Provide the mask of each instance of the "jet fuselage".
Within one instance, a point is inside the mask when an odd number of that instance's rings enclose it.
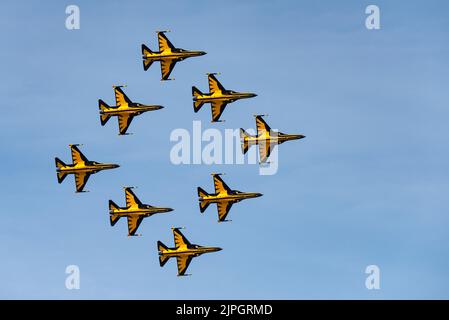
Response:
[[[172,50],[165,50],[161,52],[155,52],[149,53],[142,55],[143,59],[148,59],[156,61],[172,59],[184,59],[192,57],[201,56],[206,54],[205,52],[201,51],[190,51],[182,49],[178,49],[174,51]]]
[[[274,135],[272,135],[267,131],[257,136],[249,136],[245,137],[245,139],[250,145],[265,144],[279,144],[292,140],[296,140],[300,139],[305,138],[305,136],[300,134],[288,134],[278,133]]]
[[[150,111],[158,110],[163,108],[163,106],[157,105],[145,105],[137,103],[133,103],[132,105],[117,106],[113,106],[106,109],[100,111],[100,114],[106,114],[110,116],[117,116],[123,114],[139,115],[145,112]]]
[[[207,195],[204,196],[199,198],[200,201],[214,202],[218,202],[226,200],[229,201],[238,201],[246,199],[259,197],[263,195],[261,193],[243,192],[237,191],[233,191],[233,193],[222,193]]]
[[[206,103],[208,102],[219,101],[235,101],[235,100],[251,98],[257,96],[256,94],[243,92],[235,92],[229,91],[224,93],[216,92],[212,94],[204,94],[193,97],[194,102],[195,101],[202,101]]]
[[[146,216],[146,217],[159,213],[164,213],[173,211],[173,209],[169,208],[158,207],[148,206],[145,205],[141,207],[117,208],[119,209],[110,210],[110,214],[112,214],[120,216]]]
[[[63,172],[67,174],[73,173],[84,172],[95,172],[103,170],[118,168],[120,166],[116,164],[102,163],[95,162],[91,162],[89,163],[81,163],[74,165],[70,165],[64,166],[60,168],[57,168],[57,172]]]
[[[164,256],[173,257],[186,255],[191,256],[189,255],[198,256],[205,253],[221,251],[222,249],[223,248],[215,247],[208,247],[196,245],[192,245],[191,247],[184,246],[176,248],[168,248],[159,252],[159,255]]]

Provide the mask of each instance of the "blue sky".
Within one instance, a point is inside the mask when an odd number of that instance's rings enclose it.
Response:
[[[2,95],[1,181],[2,221],[0,228],[0,298],[103,299],[216,299],[220,298],[311,299],[449,298],[449,183],[447,138],[449,109],[448,64],[449,3],[442,1],[343,1],[229,1],[225,3],[205,1],[171,1],[167,3],[144,1],[77,1],[72,3],[7,1],[0,12]],[[169,133],[176,128],[191,129],[193,120],[202,120],[203,128],[253,128],[253,113],[269,113],[268,123],[284,132],[303,133],[306,139],[281,145],[279,173],[272,176],[260,176],[256,165],[171,165]],[[221,72],[220,79],[230,89],[256,92],[258,97],[229,105],[223,116],[227,122],[211,125],[208,107],[195,115],[191,102],[191,85],[207,89],[206,72]],[[161,82],[157,63],[144,73],[139,55],[142,42],[156,50],[155,30],[172,29],[168,36],[179,47],[205,51],[209,54],[179,63],[174,70],[175,81]],[[113,104],[112,84],[127,84],[126,93],[135,101],[165,105],[165,109],[140,116],[131,124],[131,136],[118,137],[115,119],[102,128],[99,121],[97,99]],[[235,204],[230,212],[231,223],[218,224],[214,207],[201,216],[197,205],[196,186],[212,191],[210,172],[225,172],[228,185],[240,190],[263,192],[264,197]],[[176,208],[171,213],[146,219],[140,227],[141,237],[127,238],[125,220],[110,228],[106,200],[124,204],[123,185],[139,186],[135,193],[146,203]],[[91,160],[120,163],[120,169],[94,174],[86,186],[90,193],[76,194],[71,176],[59,186],[55,176],[54,156],[70,161],[68,143],[84,143],[82,149]],[[155,241],[173,245],[170,226],[186,226],[185,235],[194,243],[221,247],[225,250],[194,259],[189,270],[191,277],[177,278],[174,260],[159,268]],[[65,28],[65,6],[76,3],[81,9],[81,30],[70,31]],[[381,8],[381,30],[373,31],[365,29],[365,7],[373,3]],[[365,267],[375,263],[381,270],[381,290],[368,291],[365,287]],[[65,289],[66,265],[79,265],[81,273],[81,290]]]

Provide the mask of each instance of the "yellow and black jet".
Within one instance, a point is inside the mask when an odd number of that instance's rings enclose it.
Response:
[[[263,195],[260,193],[247,192],[243,192],[236,190],[231,190],[221,178],[219,174],[212,174],[214,182],[215,192],[214,194],[209,194],[200,187],[198,187],[199,206],[202,214],[212,202],[217,204],[219,222],[229,221],[226,218],[233,204],[249,198],[255,198]]]
[[[147,204],[143,204],[134,193],[132,190],[133,187],[125,187],[126,207],[120,207],[111,200],[109,200],[109,206],[110,220],[111,226],[114,226],[121,217],[126,217],[128,224],[128,236],[135,236],[138,228],[144,218],[149,217],[155,214],[169,212],[174,210],[170,208],[156,207]]]
[[[107,122],[112,116],[117,116],[118,120],[119,130],[119,134],[122,135],[128,134],[126,132],[134,117],[139,115],[145,112],[150,111],[158,110],[163,108],[163,106],[157,105],[145,105],[138,103],[132,102],[121,89],[124,86],[113,86],[115,93],[116,106],[110,106],[106,104],[103,100],[99,99],[99,109],[101,125],[104,126]]]
[[[244,129],[240,128],[240,134],[242,145],[242,151],[244,155],[248,150],[251,145],[259,145],[259,149],[260,163],[266,162],[271,153],[271,152],[275,145],[281,144],[287,141],[301,139],[306,137],[301,134],[286,134],[279,132],[272,131],[268,124],[261,118],[265,115],[255,115],[257,132],[256,136],[253,136],[247,133]]]
[[[105,163],[101,163],[93,161],[89,161],[81,152],[78,148],[79,145],[75,144],[70,145],[71,150],[72,160],[73,164],[66,164],[57,157],[55,159],[58,183],[62,183],[62,182],[68,174],[74,174],[76,188],[76,192],[83,192],[84,187],[88,180],[91,175],[103,170],[118,168],[120,166],[116,164]]]
[[[166,31],[159,31],[157,32],[159,47],[159,52],[154,52],[142,43],[142,51],[143,65],[145,72],[150,67],[152,63],[156,61],[160,61],[161,69],[161,80],[172,80],[169,77],[176,63],[185,59],[192,57],[205,55],[206,53],[202,51],[190,51],[183,49],[179,48],[175,48],[173,44],[169,41],[165,34]]]
[[[192,259],[201,255],[205,253],[214,252],[222,250],[221,248],[215,247],[207,247],[194,244],[191,244],[180,231],[181,228],[172,228],[173,231],[175,247],[173,248],[169,248],[160,241],[157,242],[159,257],[160,266],[163,267],[168,260],[173,257],[176,257],[177,261],[178,272],[178,276],[182,276],[189,275],[185,273]]]
[[[221,122],[220,118],[227,104],[235,101],[241,99],[256,97],[257,95],[253,93],[245,92],[238,92],[230,90],[226,90],[222,85],[216,78],[214,73],[209,73],[208,76],[209,89],[209,93],[203,93],[193,85],[192,90],[194,112],[198,112],[204,103],[211,103],[212,118],[212,122]]]

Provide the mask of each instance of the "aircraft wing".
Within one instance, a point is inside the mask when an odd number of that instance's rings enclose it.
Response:
[[[219,120],[227,104],[227,102],[221,101],[213,101],[212,103],[211,101],[212,120],[214,122],[220,121]]]
[[[142,203],[134,193],[131,188],[127,187],[129,188],[125,188],[126,206],[129,207],[138,207],[142,206]]]
[[[216,78],[214,74],[209,74],[208,76],[209,90],[211,94],[218,92],[222,92],[226,91],[226,90]]]
[[[120,87],[115,87],[114,89],[115,93],[116,105],[117,107],[124,106],[128,105],[132,103],[131,101],[126,95]]]
[[[214,174],[213,177],[214,181],[215,193],[217,194],[226,192],[227,193],[231,192],[232,191],[221,178],[220,175],[216,174]]]
[[[174,45],[170,42],[164,33],[165,32],[158,32],[158,38],[159,50],[160,52],[164,51],[168,49],[172,49],[171,50],[175,49]]]
[[[162,80],[168,80],[171,73],[175,65],[178,61],[180,59],[164,59],[160,61],[161,67]]]
[[[228,214],[232,206],[233,202],[231,201],[219,201],[221,202],[217,202],[217,207],[219,220],[220,222],[225,221]]]
[[[79,172],[74,174],[75,178],[76,192],[82,192],[89,178],[90,174],[90,173],[83,172]]]
[[[183,255],[175,257],[177,258],[178,276],[183,276],[187,270],[188,267],[193,257],[192,255]]]
[[[119,133],[122,135],[126,134],[126,132],[134,117],[133,115],[127,114],[120,114],[118,115]]]
[[[127,220],[128,222],[128,235],[133,236],[134,236],[136,232],[144,217],[142,216],[128,216]]]
[[[173,231],[175,247],[177,248],[180,247],[187,247],[191,246],[191,244],[179,230],[179,228],[174,228]]]
[[[270,132],[271,129],[267,123],[263,120],[262,116],[257,116],[256,118],[256,122],[257,134],[258,136],[265,133],[266,132]]]
[[[259,160],[261,163],[266,162],[271,153],[272,146],[268,140],[264,140],[263,142],[259,142]]]
[[[88,160],[82,153],[78,148],[76,145],[72,145],[71,148],[72,161],[74,165],[76,165],[80,163],[84,163],[89,161]]]

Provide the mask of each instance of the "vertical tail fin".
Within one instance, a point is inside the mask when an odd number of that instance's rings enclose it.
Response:
[[[251,137],[251,135],[247,133],[244,129],[241,128],[240,131],[240,136],[242,144],[242,146],[241,144],[243,154],[246,154],[250,146],[250,144],[248,140],[249,137]]]
[[[193,102],[194,112],[198,112],[203,105],[205,103],[202,101],[196,100],[197,97],[202,95],[203,93],[198,89],[194,86],[192,86],[192,96],[194,100]]]
[[[110,115],[102,113],[106,110],[110,108],[110,106],[106,104],[103,100],[99,99],[98,104],[99,102],[100,117],[101,125],[105,125],[109,119],[110,117]]]
[[[66,164],[58,158],[56,156],[55,160],[55,164],[57,168],[58,169],[57,174],[58,183],[62,183],[65,178],[67,175],[66,173],[59,171],[62,167],[66,166]]]
[[[160,265],[162,268],[169,259],[171,257],[160,253],[168,249],[168,247],[160,241],[158,241],[157,244],[159,255],[159,259]]]

